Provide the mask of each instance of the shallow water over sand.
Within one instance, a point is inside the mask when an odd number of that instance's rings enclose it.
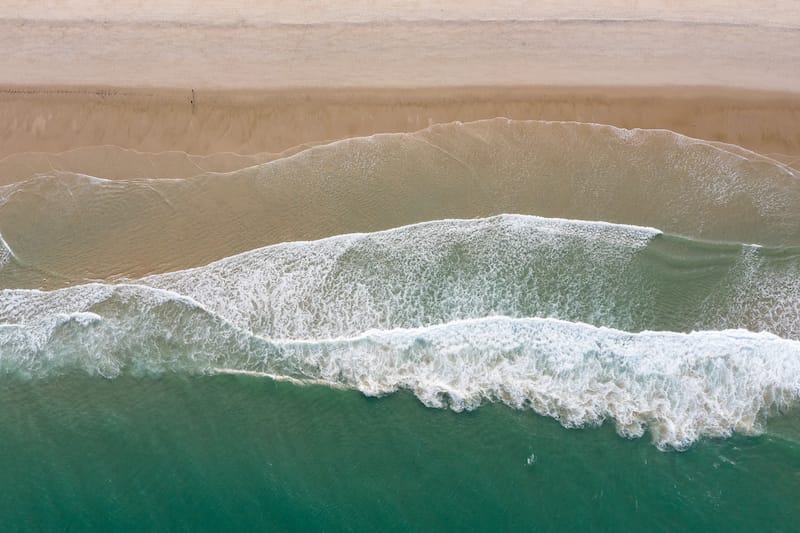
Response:
[[[226,173],[208,173],[173,179],[109,179],[70,172],[39,172],[43,162],[36,162],[36,176],[0,188],[0,233],[15,259],[6,263],[0,286],[53,288],[85,280],[133,277],[197,266],[247,250],[279,242],[314,239],[345,233],[376,231],[418,222],[447,218],[468,218],[513,213],[650,226],[691,238],[779,246],[800,245],[800,183],[796,170],[738,147],[702,141],[659,130],[625,130],[596,124],[496,120],[441,125],[410,134],[388,134],[343,140]],[[125,166],[114,178],[145,174],[162,175],[154,163],[176,160],[178,169],[189,175],[194,161],[180,154],[151,156],[126,152],[125,164],[143,164],[143,170]],[[257,160],[232,155],[207,158],[203,164],[225,166]],[[116,154],[117,148],[83,150],[102,164],[104,153]]]

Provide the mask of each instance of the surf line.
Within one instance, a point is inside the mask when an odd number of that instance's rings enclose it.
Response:
[[[337,389],[344,390],[348,388],[340,384],[332,381],[321,379],[302,379],[289,376],[264,372],[238,369],[223,367],[214,367],[210,370],[217,374],[240,375],[255,377],[266,378],[279,382],[287,382],[298,386],[317,385],[321,385]]]

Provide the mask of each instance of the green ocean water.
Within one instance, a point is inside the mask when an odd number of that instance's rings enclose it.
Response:
[[[609,427],[567,430],[551,419],[490,403],[468,414],[426,408],[406,392],[378,399],[319,386],[304,387],[245,376],[175,377],[106,380],[74,376],[40,382],[4,382],[0,387],[0,481],[0,513],[4,530],[57,531],[231,530],[340,531],[388,530],[445,531],[465,530],[620,531],[652,530],[735,531],[794,531],[800,521],[797,488],[800,483],[800,416],[789,413],[765,436],[702,440],[686,452],[660,452],[647,439],[623,440]]]

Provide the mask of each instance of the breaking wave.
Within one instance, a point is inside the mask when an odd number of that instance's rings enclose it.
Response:
[[[251,251],[194,269],[147,277],[134,282],[186,297],[242,329],[271,338],[322,338],[354,335],[369,329],[411,328],[495,315],[515,317],[551,317],[632,331],[653,330],[687,331],[739,328],[768,331],[785,337],[800,338],[800,250],[793,248],[770,248],[699,241],[665,235],[651,228],[513,215],[505,215],[485,219],[435,221],[369,234],[350,234],[316,241],[285,243]],[[92,309],[114,285],[90,284],[49,292],[6,290],[0,303],[0,319],[13,322],[30,319],[41,313],[74,313]]]
[[[173,372],[198,373],[243,373],[356,389],[371,396],[409,389],[427,406],[466,410],[494,400],[556,418],[568,428],[613,421],[621,436],[638,437],[649,431],[658,447],[683,449],[700,438],[761,431],[767,415],[792,407],[800,396],[800,342],[765,332],[755,333],[742,329],[759,323],[785,336],[798,336],[798,251],[696,241],[666,235],[653,228],[509,215],[476,220],[444,220],[370,234],[345,235],[319,241],[278,244],[194,269],[118,284],[94,283],[50,291],[7,289],[0,293],[0,373],[19,378],[45,378],[78,371],[107,377]],[[647,331],[665,324],[684,332]]]
[[[354,389],[373,396],[408,389],[427,406],[463,411],[490,400],[553,417],[569,428],[613,422],[622,436],[639,437],[649,431],[657,447],[682,449],[701,438],[762,432],[767,416],[793,407],[800,397],[800,179],[795,169],[737,147],[687,138],[668,131],[625,130],[597,124],[495,120],[434,126],[418,132],[347,139],[286,155],[196,157],[178,153],[145,154],[101,146],[60,154],[23,154],[0,162],[0,251],[0,375],[4,379],[46,379],[77,372],[108,377],[176,373],[247,374]]]
[[[103,287],[106,299],[84,311],[69,313],[46,313],[30,321],[0,326],[0,372],[37,379],[79,370],[112,378],[126,372],[137,376],[166,372],[215,373],[247,373],[357,389],[368,395],[383,395],[403,388],[414,393],[426,406],[461,410],[477,408],[483,401],[496,401],[556,418],[567,427],[596,425],[611,419],[622,436],[639,437],[649,430],[657,447],[683,449],[702,437],[728,436],[735,431],[750,434],[762,431],[766,416],[795,405],[800,394],[800,343],[767,334],[735,330],[687,333],[653,332],[633,333],[554,319],[493,317],[453,322],[415,329],[370,330],[352,338],[274,341],[246,332],[189,300],[164,291],[137,286]]]

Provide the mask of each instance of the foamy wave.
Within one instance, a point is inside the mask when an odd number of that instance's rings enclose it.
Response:
[[[416,327],[496,314],[515,317],[548,316],[629,330],[658,329],[676,330],[745,328],[800,339],[800,250],[708,243],[666,236],[652,228],[514,215],[505,215],[486,219],[436,221],[369,234],[353,234],[316,241],[276,245],[235,256],[196,269],[146,278],[141,283],[186,295],[240,327],[271,337],[290,338],[330,337],[352,335],[370,328]]]
[[[13,261],[18,261],[18,260],[13,251],[0,233],[0,269]]]
[[[786,408],[795,403],[800,393],[800,344],[773,336],[737,330],[683,334],[660,332],[631,333],[550,319],[489,318],[420,329],[367,333],[356,339],[283,345],[283,350],[300,352],[304,373],[318,379],[343,383],[375,396],[402,388],[413,391],[427,406],[473,409],[487,398],[556,418],[567,427],[594,425],[611,418],[622,436],[638,437],[649,429],[657,446],[683,448],[704,436],[728,436],[734,431],[751,434],[762,430],[759,418],[772,410]]]
[[[674,305],[667,296],[681,289],[690,293],[706,320],[738,321],[736,309],[763,310],[762,318],[774,327],[796,327],[798,294],[797,260],[785,251],[689,241],[662,235],[656,229],[520,216],[505,216],[473,221],[440,221],[382,232],[276,245],[185,272],[147,278],[139,284],[90,284],[53,291],[9,290],[0,292],[0,374],[41,379],[77,371],[108,377],[164,373],[233,373],[355,389],[372,396],[410,389],[425,405],[463,411],[492,400],[553,417],[569,428],[613,421],[622,436],[639,437],[649,430],[657,447],[684,449],[699,438],[758,433],[767,415],[794,406],[800,395],[800,342],[743,330],[635,333],[552,318],[488,316],[506,311],[555,310],[567,316],[589,308],[598,319],[620,322]],[[664,278],[670,285],[678,275],[683,282],[661,294],[632,283],[636,260],[645,268],[642,280],[653,276],[652,264],[669,265]],[[697,271],[705,281],[721,263],[726,274],[713,282],[704,296],[688,281],[687,273]],[[290,333],[309,337],[279,340],[264,336]],[[681,299],[675,309],[682,317],[693,313]]]
[[[275,245],[222,260],[200,268],[145,278],[140,283],[188,296],[241,327],[269,337],[292,338],[329,337],[355,334],[370,328],[412,327],[495,314],[522,316],[547,314],[567,318],[627,325],[634,321],[630,310],[618,305],[628,283],[637,283],[636,274],[629,267],[639,251],[658,233],[658,229],[524,216],[505,215],[486,219],[435,221],[369,234],[352,234],[311,242],[299,242]]]
[[[800,338],[800,250],[766,248],[688,240],[662,234],[650,228],[512,215],[484,219],[436,221],[368,234],[351,234],[315,241],[275,245],[234,256],[203,267],[140,279],[132,285],[152,287],[171,298],[188,300],[242,329],[270,338],[325,338],[355,335],[368,329],[412,328],[495,315],[515,317],[544,316],[634,331],[661,329],[680,331],[744,328],[754,331],[766,330],[788,338]],[[50,292],[5,291],[0,299],[0,321],[17,322],[30,320],[43,313],[71,313],[89,310],[114,296],[120,285],[90,284]]]
[[[50,293],[38,291],[2,291],[0,299],[0,373],[31,378],[42,378],[76,370],[112,378],[126,372],[137,375],[170,371],[202,372],[216,363],[244,364],[251,353],[263,354],[265,350],[256,348],[267,344],[248,332],[242,331],[183,296],[166,291],[133,285],[114,285],[92,284]]]
[[[186,300],[162,299],[165,294],[141,287],[119,287],[113,304],[90,312],[58,313],[21,324],[0,326],[0,373],[42,378],[76,370],[112,377],[128,372],[136,375],[165,372],[261,374],[298,383],[315,383],[356,389],[368,395],[384,395],[400,389],[411,390],[425,405],[458,411],[474,409],[485,401],[498,401],[519,409],[530,409],[560,421],[565,427],[580,427],[612,420],[621,436],[639,437],[649,430],[657,447],[683,449],[702,437],[724,437],[736,432],[751,434],[761,432],[766,415],[795,405],[800,395],[800,343],[767,334],[735,330],[681,334],[664,332],[633,333],[552,319],[491,317],[414,329],[372,330],[352,338],[274,342],[246,333]],[[157,304],[146,309],[121,306],[137,295]]]

